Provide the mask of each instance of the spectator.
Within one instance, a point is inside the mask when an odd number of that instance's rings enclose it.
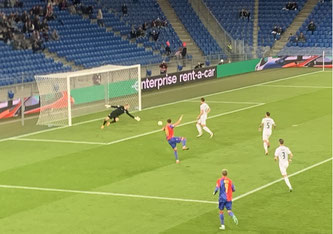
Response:
[[[295,2],[290,2],[286,3],[286,4],[284,8],[281,9],[286,10],[297,10],[298,8],[298,4]]]
[[[45,47],[42,42],[43,41],[34,41],[32,45],[32,49],[34,53],[38,52],[39,51],[44,51]]]
[[[239,13],[239,18],[243,18],[241,19],[247,18],[249,23],[250,16],[250,12],[246,10],[243,8]]]
[[[202,63],[198,62],[198,64],[193,68],[195,69],[199,69],[203,67],[204,63]]]
[[[130,38],[132,39],[136,38],[136,36],[137,34],[135,29],[133,25],[130,33]]]
[[[297,40],[296,36],[294,36],[291,32],[288,39],[288,40],[293,43],[297,42]]]
[[[142,25],[142,30],[146,31],[148,28],[148,23],[146,22],[145,21]]]
[[[42,36],[45,42],[47,42],[49,40],[49,36],[48,29],[46,28],[42,28]]]
[[[160,69],[160,74],[166,74],[167,73],[167,69],[168,67],[165,61],[164,61],[159,65]]]
[[[282,27],[276,25],[276,27],[275,25],[271,33],[273,34],[275,40],[277,40],[281,37],[280,36],[283,32],[283,31]]]
[[[183,42],[182,47],[182,49],[181,54],[183,58],[185,58],[187,54],[187,51],[186,42]]]
[[[60,39],[58,32],[57,33],[56,29],[54,29],[51,35],[51,39],[56,41]]]
[[[167,56],[170,56],[171,52],[170,43],[168,40],[166,43],[165,51]]]
[[[306,38],[302,32],[301,32],[299,36],[296,38],[297,42],[306,42]]]
[[[141,26],[136,30],[136,36],[139,37],[143,37],[145,34]]]
[[[159,32],[158,32],[155,30],[154,29],[151,33],[151,35],[154,41],[157,41],[159,36]]]
[[[311,31],[312,32],[312,36],[315,30],[316,30],[316,26],[313,21],[311,21],[308,26],[308,30],[306,31]]]
[[[65,10],[67,7],[67,0],[59,0],[58,6],[59,10]]]
[[[124,3],[122,6],[122,10],[123,16],[127,16],[128,10],[127,5]],[[119,8],[118,7],[118,9],[119,9]]]
[[[104,23],[103,18],[103,14],[101,9],[99,9],[97,13],[97,22],[100,27],[104,27],[105,26]]]

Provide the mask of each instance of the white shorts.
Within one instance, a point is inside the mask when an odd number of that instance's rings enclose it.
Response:
[[[207,116],[202,115],[199,119],[198,122],[198,123],[202,125],[206,125]]]
[[[263,132],[263,134],[262,138],[264,142],[265,140],[268,141],[271,135],[271,133],[269,132]]]
[[[287,169],[289,165],[289,163],[285,163],[283,164],[279,164],[281,174],[284,176],[285,175],[287,175]]]

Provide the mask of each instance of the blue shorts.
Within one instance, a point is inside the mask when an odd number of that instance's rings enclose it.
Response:
[[[176,144],[181,142],[181,137],[172,137],[172,138],[168,140],[168,142],[173,149],[176,147]]]
[[[219,201],[219,210],[223,210],[224,208],[224,206],[227,210],[231,210],[232,208],[232,201]]]

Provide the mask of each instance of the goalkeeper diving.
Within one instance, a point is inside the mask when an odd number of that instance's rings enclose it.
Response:
[[[114,106],[111,105],[110,107],[115,108],[117,108],[111,112],[104,120],[103,124],[101,127],[102,130],[105,126],[105,125],[109,126],[111,123],[115,123],[119,121],[119,116],[125,113],[132,118],[138,121],[140,121],[140,117],[136,116],[135,118],[132,114],[130,114],[128,110],[130,107],[130,105],[128,104],[123,105],[125,106],[120,105]],[[110,120],[112,121],[109,121]]]

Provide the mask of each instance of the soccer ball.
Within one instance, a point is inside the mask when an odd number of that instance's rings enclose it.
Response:
[[[157,125],[158,124],[160,126],[164,125],[163,124],[163,122],[162,121],[158,121]]]

